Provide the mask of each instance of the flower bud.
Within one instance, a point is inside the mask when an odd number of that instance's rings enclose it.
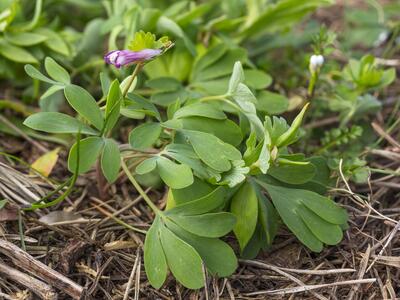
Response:
[[[140,51],[120,50],[115,50],[107,53],[104,57],[106,63],[111,64],[119,68],[123,66],[131,64],[149,60],[161,54],[163,50],[157,49],[144,49]]]
[[[312,72],[314,72],[320,69],[324,62],[324,57],[321,55],[312,55],[310,59],[309,67]]]

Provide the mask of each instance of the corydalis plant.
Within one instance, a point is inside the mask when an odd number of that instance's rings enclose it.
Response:
[[[199,288],[204,285],[203,264],[212,275],[228,276],[234,272],[237,266],[236,255],[230,245],[219,239],[233,230],[239,243],[241,255],[251,257],[271,245],[281,220],[312,251],[321,251],[323,244],[334,244],[340,241],[346,222],[346,212],[323,194],[329,177],[325,161],[319,157],[307,158],[302,154],[292,154],[289,147],[301,137],[299,130],[307,104],[289,126],[284,118],[267,116],[261,119],[257,107],[257,100],[252,91],[245,83],[244,71],[240,62],[235,63],[225,94],[203,97],[194,94],[186,101],[174,98],[164,114],[153,103],[132,91],[133,79],[147,61],[165,52],[173,44],[165,40],[159,43],[152,34],[137,33],[130,52],[116,52],[106,55],[106,59],[117,67],[136,63],[135,70],[124,87],[116,80],[109,84],[102,78],[103,97],[107,102],[102,108],[86,90],[71,83],[67,72],[50,58],[46,60],[45,68],[51,78],[45,76],[31,66],[25,68],[32,77],[51,83],[58,88],[63,89],[68,103],[79,113],[79,119],[60,113],[42,112],[29,117],[24,124],[32,128],[52,133],[80,133],[86,136],[71,148],[68,162],[69,168],[75,175],[86,172],[100,159],[102,169],[107,179],[112,183],[118,177],[120,166],[134,186],[155,214],[155,220],[146,235],[144,254],[146,272],[151,284],[157,288],[162,286],[169,271],[187,288]],[[168,185],[167,210],[160,210],[145,193],[138,181],[139,175],[152,174]],[[129,145],[120,145],[108,135],[120,118],[147,119],[142,123],[129,133]],[[131,230],[143,231],[129,226]]]

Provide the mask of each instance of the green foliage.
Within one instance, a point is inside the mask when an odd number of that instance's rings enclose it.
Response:
[[[28,37],[32,44],[26,42],[28,35],[10,35],[5,42],[21,48],[43,45],[56,54],[44,60],[45,76],[39,66],[26,65],[26,73],[45,86],[43,99],[64,95],[67,103],[76,113],[76,118],[59,112],[39,112],[28,117],[24,124],[33,129],[55,134],[83,134],[84,138],[70,148],[67,168],[77,176],[94,169],[102,171],[109,184],[119,178],[121,165],[138,192],[144,196],[138,183],[156,188],[156,182],[166,184],[168,191],[166,210],[161,210],[148,199],[143,197],[154,213],[154,221],[147,233],[144,246],[144,261],[147,276],[151,285],[159,289],[166,280],[169,271],[185,287],[196,289],[204,285],[203,266],[213,275],[222,277],[231,275],[237,267],[237,258],[229,244],[223,241],[226,235],[236,236],[242,257],[252,257],[271,246],[280,226],[284,225],[310,250],[320,252],[324,244],[333,246],[341,241],[347,220],[345,211],[324,194],[331,180],[329,167],[337,169],[337,162],[329,156],[329,150],[346,145],[361,135],[356,126],[346,131],[343,126],[376,109],[379,102],[370,92],[383,88],[393,80],[393,71],[380,69],[370,56],[351,63],[341,72],[332,75],[324,86],[329,103],[323,109],[339,111],[342,127],[328,132],[321,143],[318,157],[307,158],[294,144],[299,140],[306,145],[308,136],[300,129],[309,105],[293,101],[296,92],[284,90],[289,85],[298,87],[306,80],[279,74],[274,79],[273,91],[266,90],[273,81],[270,75],[272,62],[265,63],[264,53],[259,45],[269,39],[273,42],[287,29],[320,6],[332,4],[329,0],[305,1],[284,0],[279,2],[263,1],[239,1],[195,3],[177,2],[167,7],[162,3],[155,8],[152,1],[145,5],[128,1],[102,1],[108,19],[94,19],[76,39],[82,38],[82,46],[73,48],[50,29],[39,28]],[[108,48],[117,49],[117,44],[133,51],[148,49],[162,49],[164,54],[143,66],[143,72],[134,78],[125,70],[105,69],[99,56],[89,54],[102,42],[102,34],[108,34]],[[315,52],[328,54],[334,35],[321,30],[315,44]],[[360,160],[342,165],[345,176],[362,175]],[[307,67],[302,67],[301,57],[282,69],[307,73]],[[13,54],[38,65],[39,58],[20,55],[16,49]],[[67,54],[77,54],[72,61],[60,60]],[[275,115],[289,111],[290,121]],[[338,78],[340,82],[329,90],[326,86]],[[320,109],[312,98],[312,114]],[[157,39],[166,33],[173,38],[174,44],[165,38]],[[100,71],[101,84],[95,85],[94,79]],[[129,134],[129,144],[123,143]],[[146,175],[152,180],[142,180]],[[128,134],[119,136],[120,131]]]
[[[23,9],[25,4],[17,0],[4,0],[0,5],[0,54],[4,59],[0,68],[0,77],[5,77],[17,79],[17,75],[20,74],[21,64],[30,63],[38,64],[43,57],[44,53],[51,54],[58,53],[65,57],[70,56],[70,46],[60,34],[60,33],[46,26],[48,22],[42,11],[43,5],[43,0],[37,0],[30,15],[33,15],[31,20],[26,19]]]
[[[142,31],[140,31],[135,33],[133,40],[129,43],[128,49],[134,51],[139,51],[145,49],[159,49],[165,47],[169,42],[168,37],[163,37],[157,40],[155,35],[149,32],[146,33]]]

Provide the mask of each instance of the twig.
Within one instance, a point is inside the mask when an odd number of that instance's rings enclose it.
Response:
[[[279,268],[275,266],[271,265],[264,264],[264,267],[274,271],[278,273],[291,280],[299,285],[304,288],[308,286],[303,282],[297,278],[285,272]],[[311,292],[315,297],[321,300],[327,300],[327,298],[315,292]],[[248,261],[238,260],[241,262],[251,262],[253,261]]]
[[[275,266],[257,261],[253,260],[240,260],[241,263],[266,269],[271,269],[276,268],[280,270],[299,274],[320,275],[327,275],[343,273],[349,273],[357,271],[354,269],[346,268],[341,269],[319,270],[310,270],[294,269]]]
[[[287,288],[275,290],[267,291],[262,291],[250,293],[246,294],[246,296],[251,296],[264,294],[277,295],[283,295],[302,292],[309,291],[317,289],[330,287],[348,285],[361,284],[372,283],[376,282],[376,278],[368,278],[370,279],[352,280],[336,282],[328,284],[310,285],[301,286],[292,288]]]
[[[43,279],[45,281],[51,285],[61,290],[70,296],[74,299],[80,299],[84,296],[85,290],[84,288],[58,272],[57,272],[41,262],[32,257],[31,255],[21,249],[10,242],[0,239],[0,252],[9,257],[14,263],[16,265],[28,272]]]
[[[374,259],[370,265],[367,269],[366,272],[368,272],[379,258],[381,257],[383,253],[386,248],[390,243],[394,237],[398,230],[400,230],[400,221],[399,221],[394,228],[387,239],[387,240],[382,248],[378,254]]]
[[[123,300],[128,300],[129,296],[129,293],[133,283],[137,266],[138,266],[139,258],[139,248],[140,250],[139,246],[136,252],[136,257],[131,273],[129,278],[127,284],[124,295]]]
[[[22,285],[37,295],[41,298],[47,300],[57,300],[57,295],[54,290],[50,286],[45,283],[18,270],[4,264],[0,263],[0,274],[5,277],[10,279]],[[2,297],[0,294],[0,298]]]
[[[360,263],[360,269],[358,273],[357,279],[363,279],[364,276],[366,272],[366,268],[368,264],[368,261],[370,256],[371,248],[369,244],[363,258]],[[347,298],[348,300],[352,300],[354,296],[358,290],[360,286],[361,285],[354,285],[351,290]]]
[[[383,128],[376,123],[374,122],[372,122],[371,125],[376,132],[382,137],[387,140],[390,144],[399,149],[400,149],[400,144],[393,138],[387,133],[385,132]]]

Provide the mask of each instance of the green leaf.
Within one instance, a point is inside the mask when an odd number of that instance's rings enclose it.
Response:
[[[274,207],[269,199],[262,194],[260,190],[253,186],[256,190],[257,195],[258,199],[259,209],[259,213],[258,218],[266,240],[266,245],[263,245],[263,247],[267,246],[271,246],[274,239],[278,230],[279,218],[277,213]]]
[[[218,45],[209,50],[195,65],[192,75],[193,76],[192,81],[197,83],[202,82],[208,81],[225,76],[229,75],[232,69],[232,65],[237,61],[245,61],[246,57],[246,50],[242,48],[235,48],[227,50],[223,48],[226,46],[220,46]],[[214,57],[210,57],[214,55]]]
[[[222,175],[221,180],[217,183],[221,185],[226,184],[231,188],[235,187],[246,179],[246,175],[250,172],[250,168],[246,166],[244,161],[242,160],[235,160],[237,161],[232,161],[232,168],[227,172]]]
[[[244,83],[250,87],[259,90],[264,89],[271,85],[272,81],[272,77],[266,73],[262,71],[254,69],[245,69],[244,72],[244,79],[245,77]]]
[[[230,213],[224,212],[220,212],[216,213],[211,213],[199,215],[187,216],[189,215],[171,214],[167,215],[177,224],[186,230],[198,236],[214,238],[223,236],[232,230],[234,225],[235,225],[236,219],[234,215]]]
[[[20,63],[38,63],[37,59],[24,49],[13,45],[4,40],[0,40],[0,55],[1,55],[12,61],[14,61]]]
[[[30,46],[42,43],[44,41],[48,38],[47,37],[39,34],[28,32],[8,32],[5,36],[6,40],[11,43],[18,46]]]
[[[168,211],[169,214],[179,214],[194,215],[198,215],[206,213],[211,211],[221,206],[225,203],[227,191],[226,188],[221,186],[216,188],[210,193],[202,197],[197,199],[177,206],[173,208]]]
[[[266,186],[268,192],[271,197],[272,201],[278,212],[283,221],[286,225],[296,236],[300,241],[310,249],[315,252],[320,252],[323,246],[321,241],[311,232],[304,222],[298,215],[297,207],[301,206],[301,201],[298,197],[292,198],[293,194],[290,190],[282,187],[273,186],[264,184],[265,188]]]
[[[311,211],[305,207],[301,206],[298,211],[299,215],[306,225],[319,240],[328,245],[336,245],[342,240],[343,236],[341,226],[326,222],[316,214]]]
[[[119,150],[118,145],[113,139],[104,139],[104,146],[101,158],[101,165],[103,173],[105,177],[109,183],[113,183],[118,177],[119,172],[121,164],[121,155]]]
[[[102,130],[104,122],[103,115],[97,104],[95,100],[91,95],[91,94],[81,87],[76,85],[69,85],[65,87],[64,93],[66,98],[69,103],[74,109],[76,111],[96,127],[97,129]]]
[[[85,173],[85,172],[89,171],[92,166],[96,163],[97,159],[101,152],[103,148],[104,144],[104,140],[99,137],[88,137],[80,141],[79,174]],[[77,143],[74,143],[70,150],[68,160],[68,168],[71,172],[75,172],[76,168],[77,156]]]
[[[272,165],[268,171],[268,175],[270,175],[275,178],[283,182],[290,184],[301,184],[305,183],[309,181],[314,177],[316,170],[314,165],[306,162],[306,164],[302,164],[296,165],[286,164]]]
[[[147,277],[150,283],[154,288],[159,289],[166,280],[168,270],[167,263],[161,243],[160,238],[160,230],[162,225],[159,217],[157,216],[154,221],[147,233],[144,245],[144,263]]]
[[[227,94],[233,99],[240,108],[240,112],[244,114],[248,120],[251,126],[251,130],[256,132],[258,139],[262,139],[264,136],[264,128],[262,123],[258,117],[255,104],[257,103],[257,100],[249,88],[244,84],[242,82],[244,78],[243,71],[241,63],[237,61],[234,66]]]
[[[30,116],[24,121],[24,125],[36,130],[52,133],[72,133],[77,134],[80,130],[82,134],[96,135],[99,133],[97,131],[84,124],[75,118],[68,115],[56,112],[40,112]]]
[[[183,164],[177,164],[166,158],[160,156],[157,160],[157,166],[159,174],[162,179],[169,187],[177,189],[183,188],[188,186],[192,184],[194,179],[193,180],[193,175],[191,169],[187,165]]]
[[[218,171],[228,171],[231,167],[231,160],[241,160],[241,154],[236,148],[229,144],[225,143],[216,137],[210,134],[196,131],[184,130],[184,134],[189,140],[193,147],[195,152],[203,162],[212,168]]]
[[[167,228],[163,226],[161,229],[161,242],[167,261],[168,266],[172,273],[179,282],[186,287],[192,289],[196,289],[201,288],[204,284],[203,280],[202,261],[200,256],[193,247],[179,238]]]
[[[172,222],[167,221],[168,227],[180,238],[189,244],[199,253],[207,268],[214,276],[225,277],[230,275],[237,269],[237,259],[235,254],[231,247],[227,243],[215,238],[209,238],[197,236],[190,233]]]
[[[289,100],[286,97],[279,94],[268,91],[262,91],[257,94],[257,98],[258,102],[256,105],[257,109],[270,115],[275,115],[280,114],[284,112],[288,109],[289,104]]]
[[[331,244],[339,242],[342,235],[338,233],[338,228],[347,222],[347,217],[346,211],[338,206],[331,200],[318,194],[307,190],[287,188],[286,187],[273,185],[257,180],[258,184],[265,188],[270,196],[272,201],[283,221],[291,231],[295,234],[298,239],[310,249],[315,252],[320,252],[322,249],[322,242]],[[326,234],[332,234],[329,236],[323,236]]]
[[[44,99],[45,99],[52,96],[53,95],[57,92],[64,89],[64,86],[62,85],[52,85],[41,95],[40,100],[41,102],[43,98]],[[44,108],[42,107],[41,107],[42,109]]]
[[[187,117],[180,119],[182,123],[182,128],[187,130],[198,131],[209,133],[213,135],[221,140],[234,146],[236,146],[240,144],[243,138],[243,136],[240,127],[234,122],[228,119],[220,120],[197,116],[193,116],[191,117]]]
[[[192,56],[196,56],[196,48],[192,41],[190,39],[178,24],[173,20],[165,16],[161,15],[159,19],[157,21],[157,30],[163,33],[170,34],[174,35],[182,39],[184,44],[188,50],[192,55]]]
[[[155,144],[159,137],[162,131],[162,127],[161,127],[160,123],[143,123],[132,130],[129,136],[129,142],[131,146],[135,149],[144,150],[150,148]]]
[[[347,222],[348,216],[346,210],[345,210],[339,206],[334,202],[328,198],[315,193],[310,191],[303,190],[301,195],[303,204],[312,211],[330,223],[339,225]]]
[[[289,28],[306,15],[310,13],[320,6],[329,5],[334,2],[331,0],[311,0],[299,2],[298,0],[283,0],[267,6],[257,18],[242,29],[240,36],[248,38],[252,36],[257,36],[266,32],[274,32],[280,30],[283,28]]]
[[[52,78],[56,81],[63,83],[67,85],[70,84],[70,76],[68,72],[62,67],[53,59],[50,57],[46,57],[45,62],[45,67],[46,71],[49,75]]]
[[[180,81],[173,77],[157,77],[157,78],[146,81],[146,86],[147,86],[152,89],[164,92],[172,92],[177,90],[181,88],[182,87],[182,83]]]
[[[218,172],[205,165],[198,157],[191,146],[187,144],[169,144],[163,149],[166,151],[166,155],[174,159],[182,164],[188,165],[193,171],[195,176],[203,180],[207,180],[211,178],[220,179],[220,176]],[[179,138],[179,132],[178,135]]]
[[[218,61],[227,51],[228,50],[224,44],[225,43],[220,43],[208,49],[208,51],[203,55],[195,62],[192,74],[193,75],[199,74],[199,73]]]
[[[126,108],[135,110],[137,112],[145,113],[149,115],[153,116],[157,118],[157,120],[161,122],[161,117],[159,112],[156,107],[156,106],[146,99],[138,95],[132,93],[128,93],[127,97],[128,99],[126,102]]]
[[[128,49],[134,51],[139,51],[145,49],[158,49],[163,47],[167,39],[164,37],[157,40],[155,35],[149,32],[140,31],[135,33],[134,37],[130,44],[129,43]]]
[[[120,111],[122,96],[122,95],[119,82],[116,78],[111,84],[108,91],[105,112],[105,117],[107,122],[107,126],[106,131],[108,131],[112,129],[115,125],[118,120]]]
[[[41,72],[31,65],[27,64],[29,65],[25,65],[25,72],[31,77],[38,80],[46,82],[52,84],[60,84],[57,82],[52,80],[41,73]]]
[[[158,157],[152,157],[143,161],[136,167],[135,172],[140,175],[142,175],[148,173],[152,171],[157,167],[157,163]]]
[[[238,60],[234,65],[231,77],[230,78],[228,89],[228,94],[233,94],[237,89],[239,84],[243,82],[245,78],[244,76],[244,72],[241,64]]]
[[[293,121],[289,129],[284,133],[277,139],[276,144],[277,147],[281,147],[286,146],[294,142],[297,138],[297,134],[305,113],[308,107],[309,103],[307,103]]]
[[[245,247],[251,238],[256,228],[258,212],[258,203],[257,196],[254,189],[250,183],[245,182],[236,193],[233,197],[231,203],[230,211],[236,216],[237,221],[235,226],[233,230],[239,242],[240,247],[242,251]]]
[[[47,38],[44,42],[45,45],[50,49],[65,56],[69,56],[70,55],[70,51],[68,46],[64,40],[59,34],[54,31],[47,28],[42,27],[35,30],[35,32],[39,34],[47,37]]]
[[[204,117],[212,119],[223,120],[227,118],[224,112],[214,105],[205,103],[195,103],[188,105],[184,106],[178,110],[174,113],[173,117],[177,119],[179,118],[183,118],[187,117],[194,116]]]
[[[213,191],[214,187],[210,184],[194,176],[194,181],[192,185],[182,189],[170,189],[172,197],[174,202],[174,206],[183,204],[203,197],[207,195]],[[168,209],[173,208],[167,204]]]
[[[111,82],[110,78],[109,77],[106,73],[102,72],[100,72],[99,77],[100,77],[100,81],[102,90],[104,96],[108,94],[110,88]]]

